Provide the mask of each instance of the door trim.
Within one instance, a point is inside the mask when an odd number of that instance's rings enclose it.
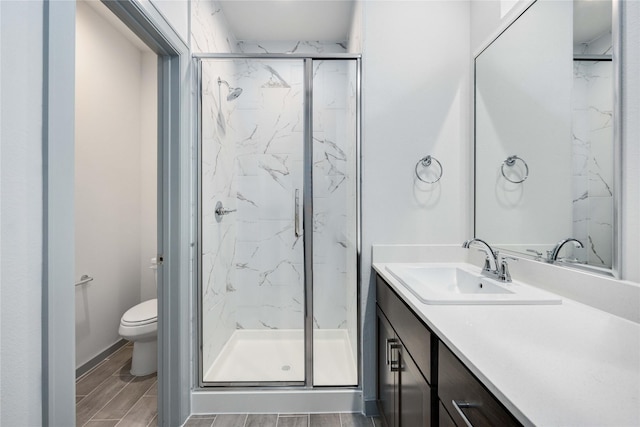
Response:
[[[103,3],[158,55],[159,70],[158,153],[158,250],[165,260],[158,272],[158,342],[159,353],[158,386],[158,425],[167,426],[181,425],[190,414],[190,348],[189,295],[191,251],[191,230],[190,155],[191,151],[188,84],[190,77],[189,49],[172,27],[151,3],[132,0],[110,0]],[[73,310],[68,309],[69,302],[73,301],[74,251],[74,208],[75,20],[76,3],[44,0],[43,166],[43,239],[42,362],[43,376],[42,409],[43,425],[75,425],[75,322]]]

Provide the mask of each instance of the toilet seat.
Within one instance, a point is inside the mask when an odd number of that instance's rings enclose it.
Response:
[[[131,308],[122,316],[121,323],[122,326],[134,327],[148,325],[157,322],[157,299],[153,299],[141,303]]]

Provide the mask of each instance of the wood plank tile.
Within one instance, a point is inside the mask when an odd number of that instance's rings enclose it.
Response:
[[[310,414],[310,427],[341,427],[340,415],[335,413],[331,414]]]
[[[384,421],[383,421],[382,417],[372,417],[372,419],[374,427],[385,427]]]
[[[125,346],[112,355],[101,364],[77,382],[76,387],[76,395],[87,395],[99,385],[107,378],[115,373],[120,371],[123,366],[130,362],[132,351],[132,347]],[[126,377],[130,376],[130,372],[126,371],[118,375]]]
[[[218,414],[214,422],[213,427],[244,427],[247,419],[247,414]]]
[[[157,381],[157,379],[152,386],[146,391],[144,395],[147,396],[156,396],[156,398],[158,394],[157,391],[158,384]],[[156,380],[157,378],[157,374],[153,374],[156,375]]]
[[[121,420],[117,425],[120,427],[147,427],[157,414],[157,401],[155,397],[148,397],[142,396],[126,415]]]
[[[308,427],[309,423],[309,418],[307,414],[303,416],[279,416],[277,422],[277,427]]]
[[[91,418],[94,420],[106,420],[119,419],[123,418],[136,403],[152,385],[156,380],[156,374],[142,377],[135,377],[110,401]]]
[[[185,424],[184,427],[211,427],[213,424],[215,420],[215,416],[211,417],[212,416],[204,417],[197,417],[191,416]]]
[[[373,421],[369,418],[359,413],[342,413],[340,415],[342,427],[373,427]]]
[[[82,426],[77,426],[80,427],[115,427],[119,421],[120,420],[91,420]]]
[[[124,388],[133,378],[132,376],[126,377],[115,377],[111,376],[106,379],[91,393],[76,405],[76,425],[81,426],[86,422]]]
[[[276,427],[278,418],[277,414],[249,414],[246,421],[245,426],[248,427]]]

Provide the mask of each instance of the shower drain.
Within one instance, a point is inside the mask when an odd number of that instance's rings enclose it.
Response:
[[[290,365],[283,365],[281,368],[282,371],[289,371],[291,369]]]

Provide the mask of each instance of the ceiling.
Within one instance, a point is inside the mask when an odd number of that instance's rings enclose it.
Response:
[[[238,41],[311,41],[342,42],[348,39],[355,0],[222,0],[217,2],[221,7],[231,31]]]

